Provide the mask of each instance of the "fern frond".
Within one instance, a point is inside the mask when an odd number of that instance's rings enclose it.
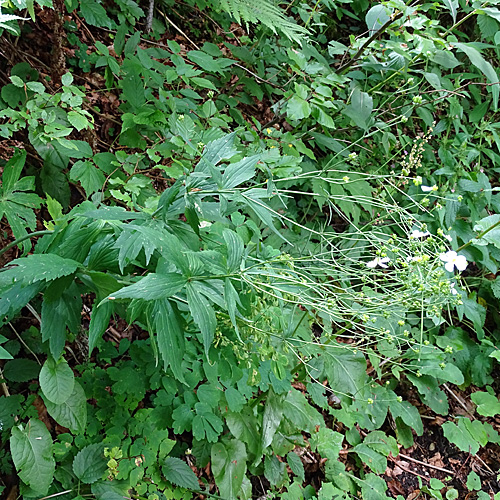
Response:
[[[286,16],[285,12],[271,0],[215,0],[224,11],[234,17],[237,22],[241,24],[242,21],[246,23],[261,23],[271,29],[275,34],[279,31],[291,40],[301,44],[305,36],[310,34],[306,28],[297,24],[294,20]]]

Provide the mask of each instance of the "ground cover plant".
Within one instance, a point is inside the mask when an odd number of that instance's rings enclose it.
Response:
[[[446,1],[435,3],[345,1],[285,2],[238,0],[134,1],[62,0],[34,1],[1,2],[0,177],[0,493],[8,499],[281,499],[500,499],[499,300],[500,223],[498,105],[499,100],[500,12],[495,2]]]

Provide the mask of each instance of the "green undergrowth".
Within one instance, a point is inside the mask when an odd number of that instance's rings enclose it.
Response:
[[[3,163],[0,205],[6,262],[0,273],[0,373],[3,392],[0,401],[0,493],[18,489],[21,498],[178,499],[206,496],[228,500],[261,497],[289,500],[390,499],[385,475],[390,463],[427,433],[426,416],[442,419],[442,433],[458,453],[477,455],[498,445],[498,374],[500,223],[497,71],[499,10],[491,3],[406,4],[394,0],[375,5],[360,1],[335,4],[327,0],[302,5],[243,1],[188,1],[178,13],[173,2],[157,3],[151,34],[142,33],[145,10],[132,0],[105,6],[95,0],[65,2],[66,58],[62,73],[22,61],[8,68],[0,94],[0,136],[18,145]],[[492,478],[471,471],[464,480],[442,474],[419,482],[420,496],[451,500],[474,490],[480,500],[499,496]],[[7,38],[21,43],[39,33],[42,3],[1,4],[0,27]],[[450,385],[471,397],[464,415],[449,398]],[[77,23],[84,22],[94,41],[82,36]]]

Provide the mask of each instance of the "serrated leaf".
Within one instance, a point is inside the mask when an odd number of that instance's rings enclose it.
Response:
[[[177,311],[168,300],[157,300],[153,309],[154,321],[156,332],[156,336],[159,352],[164,362],[165,368],[170,367],[174,375],[180,382],[185,383],[182,362],[184,358],[185,348],[185,342],[184,331],[181,327],[181,320]]]
[[[83,130],[89,126],[89,122],[87,118],[83,115],[74,111],[69,111],[67,115],[68,120],[72,126],[76,128],[79,131]]]
[[[288,393],[283,404],[283,413],[285,417],[296,425],[296,427],[307,431],[312,432],[316,426],[319,426],[323,424],[323,419],[316,409],[311,406],[303,394],[297,390],[292,388]]]
[[[366,360],[363,354],[359,351],[355,353],[343,347],[332,346],[326,349],[325,358],[325,370],[330,387],[334,392],[345,393],[356,395],[365,385],[368,379],[366,375]]]
[[[81,264],[71,259],[66,259],[54,254],[34,254],[23,258],[16,259],[9,264],[12,266],[17,266],[0,273],[0,286],[14,282],[12,281],[22,282],[26,285],[34,283],[38,281],[51,281],[63,276],[73,274]]]
[[[71,395],[74,388],[74,376],[73,372],[65,360],[61,359],[58,363],[52,357],[48,357],[40,372],[39,380],[42,391],[45,397],[50,401],[56,404],[63,404]]]
[[[106,302],[100,305],[94,305],[91,315],[88,337],[89,337],[88,346],[88,355],[90,356],[98,341],[99,341],[109,325],[110,319],[113,309],[113,304],[110,302]]]
[[[295,452],[291,452],[287,454],[287,462],[291,470],[294,474],[298,476],[301,481],[304,481],[305,477],[305,473],[303,464],[299,456]]]
[[[76,162],[71,169],[70,174],[70,178],[74,181],[80,181],[81,184],[87,196],[101,189],[105,180],[104,174],[91,162],[86,160],[81,162],[81,160]]]
[[[113,26],[103,6],[93,0],[84,0],[80,2],[80,10],[81,14],[85,21],[87,23],[93,26],[102,27],[112,28]]]
[[[172,457],[168,457],[162,467],[162,471],[164,476],[170,483],[190,490],[199,491],[200,487],[196,476],[192,470],[185,462],[178,458]]]
[[[186,286],[188,305],[194,321],[201,331],[205,353],[207,355],[213,340],[217,323],[215,312],[213,308],[205,297],[199,293],[190,282]]]
[[[34,360],[19,358],[6,362],[3,368],[3,374],[6,380],[14,382],[26,382],[39,377],[40,367]]]
[[[364,444],[362,443],[357,445],[353,449],[358,455],[362,462],[369,466],[371,470],[376,473],[380,474],[384,473],[387,467],[387,461],[386,457]]]
[[[122,80],[123,97],[130,105],[134,110],[139,111],[144,105],[146,101],[145,96],[144,84],[142,80],[138,74],[131,74]]]
[[[178,273],[166,273],[162,274],[150,273],[132,285],[122,288],[108,297],[109,300],[122,299],[134,299],[155,300],[164,299],[170,297],[181,290],[187,284],[187,279]]]
[[[2,188],[3,196],[12,191],[21,174],[23,168],[26,160],[27,151],[16,149],[14,154],[12,158],[8,161],[4,167],[2,178]]]
[[[41,421],[37,420],[31,419],[24,428],[21,426],[12,428],[12,435],[10,439],[10,445],[12,457],[18,475],[21,480],[39,495],[46,495],[52,482],[55,469],[55,462],[52,452],[52,439],[46,427]]]
[[[83,435],[87,421],[87,399],[84,391],[80,384],[75,382],[72,394],[63,404],[55,404],[46,398],[45,403],[47,410],[52,418],[60,425],[69,429],[76,434]]]
[[[279,486],[283,481],[285,477],[286,471],[285,464],[279,461],[277,457],[273,453],[273,455],[265,457],[264,466],[264,474],[272,486]]]
[[[79,480],[86,484],[91,484],[102,478],[106,472],[107,468],[107,462],[104,456],[104,445],[100,443],[97,443],[86,446],[78,452],[73,461],[73,471]]]
[[[208,166],[215,166],[223,159],[228,159],[235,155],[237,151],[233,146],[236,135],[235,131],[232,133],[228,134],[223,137],[210,142],[205,147],[202,157],[196,167],[195,171],[208,172]]]
[[[336,461],[342,448],[343,439],[344,439],[343,435],[331,429],[321,426],[317,433],[312,434],[311,439],[311,446],[319,452],[322,457],[327,458],[331,461]]]
[[[264,410],[262,426],[262,450],[268,447],[271,443],[275,433],[282,420],[284,409],[284,396],[275,394],[272,388],[270,388],[268,394]]]
[[[211,455],[212,471],[221,496],[228,500],[236,500],[240,492],[247,466],[246,461],[247,457],[246,452],[245,445],[241,442],[237,440],[231,440],[224,443],[217,443],[212,446]]]

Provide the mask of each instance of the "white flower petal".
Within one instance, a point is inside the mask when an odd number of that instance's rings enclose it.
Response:
[[[374,268],[376,267],[378,262],[377,263],[377,259],[375,259],[371,261],[366,264],[366,266],[370,268]]]
[[[467,267],[468,263],[465,257],[466,256],[460,255],[459,254],[455,260],[454,264],[459,271],[464,271]]]
[[[449,272],[453,272],[455,267],[454,262],[447,262],[445,265],[445,269]]]
[[[429,186],[426,186],[422,185],[421,188],[422,191],[425,192],[429,192],[433,191],[433,188]]]

